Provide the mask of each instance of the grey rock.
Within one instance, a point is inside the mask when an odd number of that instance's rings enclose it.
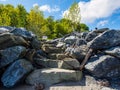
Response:
[[[95,37],[99,35],[99,34],[93,31],[91,32],[89,32],[86,37],[85,39],[88,43],[89,42],[95,38]]]
[[[30,61],[33,62],[34,56],[36,52],[35,49],[28,49],[26,53],[25,58]]]
[[[88,49],[86,45],[81,45],[83,46],[76,47],[72,48],[74,47],[68,47],[65,51],[68,55],[74,58],[75,58],[81,62],[84,58],[87,53]]]
[[[32,38],[31,42],[30,43],[33,49],[39,50],[41,46],[41,45],[40,41],[36,38]]]
[[[52,59],[56,60],[57,58],[57,54],[55,53],[49,53],[48,56],[51,60]]]
[[[69,69],[74,69],[80,67],[80,66],[79,62],[75,59],[70,58],[66,58],[62,60],[58,60],[46,59],[36,59],[35,61],[37,64],[38,65],[42,66],[46,68],[56,68]]]
[[[19,58],[21,58],[25,56],[26,52],[26,48],[22,46],[15,46],[13,47],[7,48],[3,50],[0,51],[1,56],[0,63],[0,68],[5,66],[11,63]]]
[[[115,46],[120,45],[120,31],[118,30],[109,30],[105,32],[95,38],[95,39],[88,43],[88,46],[94,50],[105,49],[111,48],[111,47]]]
[[[66,44],[63,42],[57,42],[59,43],[55,46],[58,47],[62,47]]]
[[[35,53],[37,57],[38,56],[40,55],[40,56],[48,58],[48,55],[42,50],[40,49],[35,51],[37,52]]]
[[[77,39],[75,44],[76,46],[87,45],[87,42],[83,39]]]
[[[69,45],[73,45],[77,40],[78,39],[80,39],[76,36],[72,36],[72,35],[68,37],[67,36],[64,40],[64,44],[65,43]]]
[[[81,38],[84,39],[85,39],[87,35],[89,32],[82,32],[81,34]]]
[[[51,59],[58,60],[56,59],[61,60],[65,58],[68,58],[69,56],[64,53],[51,53],[50,55],[49,53],[49,58]]]
[[[4,28],[10,30],[8,31],[12,31],[15,27],[7,26],[0,26],[0,28]]]
[[[42,48],[43,51],[47,53],[62,53],[63,51],[61,48],[50,46],[43,45]]]
[[[109,30],[109,28],[102,28],[100,29],[94,30],[94,32],[98,33],[102,33]]]
[[[94,77],[84,75],[86,76],[82,78],[83,79],[78,82],[64,82],[53,85],[48,89],[46,90],[119,90],[120,88],[120,86],[117,87],[119,88],[110,87],[112,86],[99,85],[98,82]],[[105,83],[104,79],[103,82]]]
[[[79,60],[80,61],[82,61],[87,53],[88,51],[88,49],[86,45],[81,45],[83,46],[80,46],[74,49],[72,54],[70,55],[73,57]]]
[[[46,85],[44,86],[49,86],[54,84],[66,81],[77,81],[81,80],[82,76],[82,72],[80,71],[67,70],[63,69],[50,68],[48,69],[42,69],[34,70],[26,79],[26,83],[31,84],[29,85],[34,85],[36,83],[41,83]]]
[[[60,38],[56,38],[58,39],[49,40],[44,43],[51,44],[55,44],[55,45],[62,39]]]
[[[9,32],[13,30],[15,28],[8,26],[0,26],[0,34]]]
[[[77,38],[81,38],[81,33],[74,31],[72,33],[64,35],[61,39],[62,40],[59,40],[64,42],[66,40],[71,39],[69,40]]]
[[[4,86],[10,88],[8,87],[13,87],[14,86],[21,80],[22,80],[23,77],[30,72],[33,68],[32,64],[30,62],[23,59],[21,59],[16,61],[10,66],[9,66],[2,76],[1,80]]]
[[[66,58],[69,58],[69,56],[63,53],[59,53],[61,54],[56,54],[56,58],[59,60],[62,60]]]
[[[58,68],[68,69],[72,70],[77,68],[81,66],[80,65],[78,61],[78,60],[70,58],[66,58],[61,61],[63,63],[59,64],[58,63],[59,67]]]
[[[99,78],[104,78],[102,77],[106,78],[110,78],[110,79],[114,78],[118,78],[120,75],[120,60],[114,57],[107,55],[96,55],[92,57],[88,60],[88,62],[85,66],[85,67],[90,73]]]
[[[12,31],[10,32],[13,33],[15,35],[23,37],[29,39],[31,39],[37,36],[30,31],[28,31],[24,28],[16,28]]]
[[[34,61],[37,65],[45,68],[58,68],[58,67],[61,62],[60,62],[57,60],[48,59],[44,58],[46,59],[42,58],[44,59],[35,58]]]
[[[116,57],[120,59],[120,47],[118,45],[117,47],[113,47],[104,51],[106,54]]]
[[[103,33],[104,32],[109,30],[109,28],[103,28],[99,29],[92,31],[88,33],[85,39],[88,43],[89,42],[99,35]]]
[[[13,46],[20,45],[27,46],[30,45],[26,42],[27,41],[22,38],[23,37],[12,35],[14,34],[5,33],[7,34],[0,34],[0,50],[3,49]]]

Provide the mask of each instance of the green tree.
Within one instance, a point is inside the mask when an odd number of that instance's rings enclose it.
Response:
[[[21,5],[17,5],[16,10],[17,17],[17,21],[16,24],[17,22],[17,27],[26,27],[26,22],[27,12],[25,8],[23,8],[25,7]]]
[[[7,11],[5,12],[7,12],[9,17],[10,17],[10,26],[17,26],[17,14],[15,9],[14,6],[13,6],[9,4],[8,3],[5,7]]]
[[[29,14],[27,16],[27,29],[32,31],[37,35],[41,37],[42,37],[42,34],[41,29],[45,20],[44,19],[43,13],[40,11],[39,10],[37,6],[32,9],[31,10]]]
[[[3,4],[0,4],[0,25],[2,25],[2,13],[4,6]]]
[[[74,2],[71,6],[68,11],[69,12],[65,14],[64,17],[65,18],[71,20],[72,22],[73,29],[76,30],[77,29],[77,25],[80,24],[81,17],[80,12],[80,8],[77,2]]]
[[[72,21],[68,19],[64,19],[64,18],[60,20],[61,25],[64,29],[65,30],[65,34],[71,33],[73,31],[72,28]]]
[[[10,25],[11,21],[11,18],[9,14],[9,9],[11,9],[7,7],[7,4],[6,6],[1,4],[0,7],[0,24],[1,26]]]
[[[41,35],[44,36],[48,36],[48,38],[51,38],[51,32],[49,27],[48,24],[44,24],[46,25],[43,25],[40,31],[41,31]]]
[[[89,31],[89,28],[86,24],[82,23],[80,24],[81,30],[82,31]]]

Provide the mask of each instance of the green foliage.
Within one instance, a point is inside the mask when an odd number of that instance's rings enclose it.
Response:
[[[18,24],[15,26],[20,27],[25,27],[26,23],[27,12],[25,8],[23,7],[25,6],[19,5],[18,5],[16,9],[16,13],[17,19],[16,17],[17,21],[16,23]]]
[[[8,5],[5,6],[1,4],[0,7],[0,25],[3,25],[1,26],[6,25],[10,25],[11,19],[9,11],[9,9]]]
[[[39,6],[37,6],[31,9],[30,12],[27,12],[25,8],[23,7],[25,6],[19,5],[15,8],[15,7],[9,4],[6,5],[0,4],[0,26],[11,26],[20,27],[24,27],[28,30],[33,31],[37,36],[41,38],[43,36],[48,36],[49,39],[57,38],[65,35],[66,34],[73,32],[74,28],[75,29],[78,31],[85,31],[89,30],[89,27],[86,25],[82,23],[81,25],[80,22],[80,18],[82,18],[77,15],[80,13],[80,9],[78,7],[78,3],[74,3],[71,7],[70,10],[70,14],[67,16],[70,17],[65,19],[65,18],[58,20],[54,20],[54,17],[52,16],[50,16],[47,18],[44,17],[43,12],[42,13],[39,9]],[[76,17],[78,18],[75,18]]]
[[[74,2],[69,9],[69,11],[67,15],[66,14],[66,18],[70,20],[75,23],[79,23],[81,19],[80,12],[80,8],[77,2]]]
[[[71,20],[72,21],[72,25],[74,30],[77,30],[80,31],[80,30],[78,30],[78,25],[80,24],[80,20],[81,20],[81,15],[80,15],[80,8],[77,2],[74,2],[69,9],[67,14],[67,13],[64,15],[64,18]],[[80,28],[79,29],[80,29]]]
[[[27,16],[26,21],[27,19],[27,26],[26,24],[27,29],[32,31],[37,35],[40,37],[42,36],[41,29],[42,25],[44,21],[44,19],[43,15],[41,11],[39,11],[37,7],[34,7]]]
[[[87,25],[83,23],[80,24],[81,30],[82,32],[87,31],[89,31],[89,27]]]

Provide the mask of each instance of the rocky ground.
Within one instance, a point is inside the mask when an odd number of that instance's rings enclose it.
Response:
[[[107,28],[96,30],[89,32],[81,32],[83,33],[74,32],[65,36],[61,38],[56,39],[47,41],[47,40],[42,41],[38,40],[37,36],[33,33],[23,28],[15,28],[7,26],[3,26],[5,27],[0,27],[0,79],[1,77],[0,86],[0,90],[120,90],[120,31],[118,30],[110,30]]]

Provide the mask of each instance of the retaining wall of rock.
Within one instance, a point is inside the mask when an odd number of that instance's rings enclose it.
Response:
[[[23,28],[16,28],[4,26],[5,27],[0,27],[0,75],[2,86],[4,86],[8,88],[13,87],[18,84],[23,82],[31,85],[43,83],[45,86],[49,86],[58,83],[68,81],[80,81],[82,78],[82,76],[89,75],[97,79],[105,79],[109,81],[109,82],[113,82],[114,80],[118,80],[119,83],[120,81],[120,31],[118,30],[110,30],[107,28],[100,29],[88,32],[81,32],[83,33],[73,32],[61,38],[56,39],[47,41],[42,41],[38,40],[36,35],[33,33]],[[90,49],[92,49],[93,50],[91,54],[91,55],[86,63],[84,68],[82,72],[80,69],[79,69],[87,54]]]

